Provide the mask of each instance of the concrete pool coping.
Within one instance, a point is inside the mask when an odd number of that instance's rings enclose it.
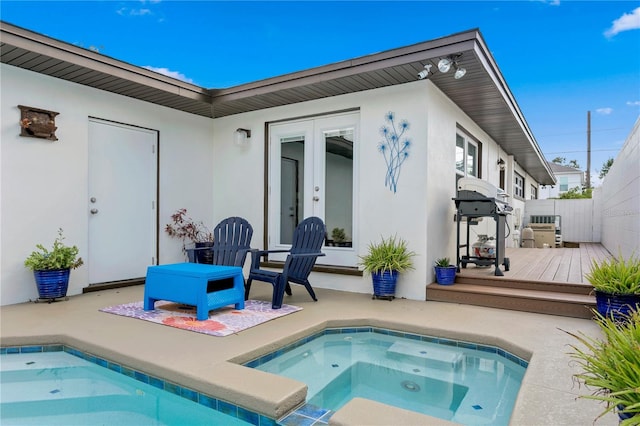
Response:
[[[143,300],[143,285],[84,294],[56,303],[27,303],[0,307],[0,345],[7,346],[62,343],[83,350],[230,402],[275,419],[280,418],[303,402],[306,395],[306,384],[237,365],[327,327],[350,326],[372,326],[497,346],[530,361],[511,419],[513,425],[566,425],[591,424],[604,407],[600,403],[576,397],[591,392],[574,384],[572,376],[578,369],[567,354],[574,341],[563,330],[597,336],[599,331],[595,323],[588,320],[437,302],[372,300],[371,295],[316,289],[319,301],[314,303],[302,288],[295,287],[293,296],[285,298],[285,303],[301,306],[303,310],[227,337],[215,337],[100,312],[103,307]],[[361,404],[370,405],[366,413],[380,411],[380,416],[394,410],[365,400],[348,406],[334,415],[341,425],[362,425],[364,413],[358,414]],[[271,285],[257,283],[252,289],[252,299],[271,300]],[[610,414],[596,421],[596,425],[613,425],[618,423],[616,414]]]

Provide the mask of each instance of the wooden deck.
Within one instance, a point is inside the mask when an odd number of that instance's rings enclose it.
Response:
[[[506,248],[506,256],[510,261],[510,270],[504,273],[504,277],[494,276],[495,267],[480,267],[470,264],[457,275],[460,277],[466,276],[473,277],[491,277],[496,279],[511,280],[539,281],[553,283],[588,283],[585,276],[590,270],[593,261],[601,261],[612,255],[599,243],[580,243],[580,248],[550,248],[546,249],[526,248]],[[499,268],[504,271],[504,267]]]
[[[440,301],[565,316],[589,318],[593,315],[591,310],[595,305],[595,298],[592,293],[592,288],[584,276],[590,271],[593,261],[602,261],[611,255],[600,243],[582,243],[576,248],[549,248],[545,249],[513,248],[505,250],[510,262],[510,271],[504,271],[504,266],[499,266],[504,276],[495,276],[495,266],[483,267],[469,264],[457,274],[455,284],[446,286],[431,283],[426,286],[426,300]]]

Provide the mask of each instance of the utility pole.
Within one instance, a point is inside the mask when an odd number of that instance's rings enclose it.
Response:
[[[591,188],[591,130],[591,115],[589,110],[587,113],[587,158],[586,181],[586,188]]]

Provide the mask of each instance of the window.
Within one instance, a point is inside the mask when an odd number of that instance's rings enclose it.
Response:
[[[472,140],[467,136],[461,133],[456,133],[456,172],[458,177],[480,177],[478,168],[479,160],[479,144]]]
[[[563,176],[559,178],[559,185],[560,183],[559,190],[560,192],[564,192],[568,191],[568,178],[567,176]]]
[[[524,197],[524,187],[525,181],[523,176],[516,172],[514,172],[514,195],[519,198],[523,199]]]
[[[533,200],[538,198],[537,191],[537,187],[533,185],[531,185],[531,197],[529,197]]]

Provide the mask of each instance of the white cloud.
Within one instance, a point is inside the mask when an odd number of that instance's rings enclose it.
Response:
[[[640,101],[628,101],[627,100],[626,105],[631,106],[640,106]]]
[[[612,26],[603,34],[607,37],[612,37],[619,33],[624,31],[636,29],[640,29],[640,7],[638,7],[630,13],[625,13],[619,18],[613,21]]]
[[[604,115],[609,115],[613,112],[613,108],[607,107],[605,108],[600,108],[596,109],[596,113]]]
[[[133,9],[125,7],[118,9],[117,13],[122,16],[139,16],[152,15],[152,11],[150,9],[144,8]]]
[[[156,72],[163,75],[183,81],[189,83],[193,83],[192,79],[188,78],[183,74],[179,72],[175,71],[172,71],[166,68],[161,68],[149,66],[143,66],[143,68]]]

